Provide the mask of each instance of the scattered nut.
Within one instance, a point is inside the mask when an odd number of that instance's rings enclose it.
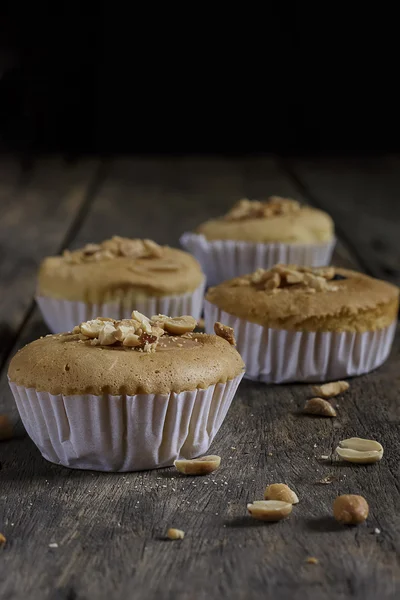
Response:
[[[13,429],[12,424],[8,416],[6,415],[0,415],[0,441],[5,440],[11,439],[13,436]]]
[[[213,472],[219,468],[221,462],[221,458],[216,455],[210,455],[202,457],[193,459],[182,459],[174,461],[174,465],[178,471],[184,474],[191,475],[206,475]]]
[[[234,329],[228,326],[224,325],[219,322],[215,322],[214,327],[214,331],[216,335],[224,339],[229,342],[230,345],[236,346],[236,340],[234,334]]]
[[[310,564],[319,564],[319,560],[315,557],[308,557],[306,560],[307,563]]]
[[[4,545],[6,542],[6,538],[1,532],[0,534],[0,545]]]
[[[336,520],[341,523],[349,525],[354,525],[362,523],[368,518],[369,508],[367,501],[361,495],[341,495],[336,498],[333,505],[333,513]]]
[[[182,317],[166,318],[164,321],[164,329],[169,333],[175,335],[180,335],[188,332],[192,332],[197,326],[197,321],[191,316],[180,316]]]
[[[257,519],[267,521],[278,521],[287,517],[292,511],[293,506],[291,503],[275,500],[263,500],[261,501],[255,501],[247,505],[247,508],[251,516]]]
[[[379,461],[382,459],[384,450],[382,446],[379,442],[372,440],[357,438],[350,438],[339,442],[339,446],[336,449],[336,453],[344,460],[350,462],[364,464],[374,463]]]
[[[304,413],[309,414],[317,415],[325,417],[335,417],[337,414],[333,406],[327,401],[320,398],[314,398],[307,400],[303,410]]]
[[[94,319],[89,321],[81,323],[79,330],[82,334],[89,338],[93,339],[98,337],[100,333],[104,326],[104,322],[99,319]]]
[[[280,483],[270,484],[265,490],[264,495],[265,500],[278,500],[286,503],[295,504],[299,503],[299,499],[295,492],[292,491],[286,484]]]
[[[348,382],[344,381],[337,381],[335,382],[327,383],[320,386],[313,386],[313,392],[316,396],[320,396],[323,398],[330,398],[336,396],[345,391],[349,389],[350,386]]]
[[[330,484],[335,481],[339,480],[339,478],[335,475],[328,475],[318,481],[317,483],[320,484],[326,485]]]
[[[185,533],[184,531],[177,529],[173,528],[169,528],[167,532],[167,537],[172,540],[184,539]]]
[[[107,323],[103,323],[103,326],[99,333],[98,337],[100,345],[113,345],[116,341],[115,335],[116,329],[113,323],[105,322]]]

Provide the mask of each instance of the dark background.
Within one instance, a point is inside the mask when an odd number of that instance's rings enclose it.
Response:
[[[266,4],[261,12],[250,13],[230,11],[220,14],[214,10],[192,6],[191,12],[163,13],[161,7],[149,4],[149,14],[141,13],[136,5],[103,3],[78,5],[61,3],[56,6],[15,2],[2,13],[0,24],[0,149],[4,151],[83,153],[257,153],[274,152],[285,155],[380,154],[399,151],[397,72],[397,48],[392,48],[391,15],[382,13],[352,15],[329,6],[322,15],[304,5],[300,12],[296,4],[285,4],[279,13]]]

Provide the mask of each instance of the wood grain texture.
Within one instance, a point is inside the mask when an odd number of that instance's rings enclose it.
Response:
[[[211,450],[222,457],[222,467],[210,476],[196,478],[177,474],[173,468],[121,475],[69,470],[46,462],[27,436],[0,444],[0,530],[8,539],[0,554],[0,598],[43,600],[147,599],[196,600],[211,599],[250,600],[258,598],[321,600],[330,599],[394,600],[400,593],[400,506],[399,465],[400,377],[398,373],[400,339],[398,334],[392,356],[378,371],[352,380],[350,390],[333,402],[338,405],[336,419],[318,419],[300,414],[312,387],[305,385],[266,386],[244,380]],[[90,205],[72,245],[101,240],[111,234],[148,236],[176,246],[180,233],[208,217],[225,211],[237,197],[276,193],[298,197],[300,192],[272,160],[160,160],[141,159],[116,161],[98,195]],[[256,522],[246,515],[246,503],[262,497],[266,484],[286,481],[301,498],[288,520],[274,524]],[[378,439],[386,449],[382,462],[372,466],[337,463],[332,454],[339,440],[355,435]],[[361,493],[371,505],[368,523],[353,529],[340,526],[332,519],[332,502],[339,493]],[[13,349],[47,332],[36,311],[31,316]],[[340,245],[334,261],[347,266],[354,264],[346,246]],[[181,542],[164,539],[168,527],[183,529],[187,535]],[[0,382],[0,397],[7,396],[4,370]],[[329,474],[335,477],[330,485],[317,483]],[[306,564],[309,555],[319,559],[319,565]]]
[[[400,285],[400,246],[399,242],[400,226],[400,204],[399,200],[400,184],[400,159],[396,157],[384,157],[375,159],[297,160],[285,162],[289,172],[294,176],[304,193],[323,209],[329,210],[339,227],[339,231],[348,243],[366,271],[375,276]]]
[[[13,162],[8,167],[8,162],[2,164],[0,175],[5,172],[0,182],[0,251],[2,258],[0,265],[0,283],[2,287],[0,298],[0,329],[3,342],[0,347],[0,363],[4,358],[33,300],[37,269],[43,257],[60,251],[77,214],[84,203],[89,186],[94,176],[98,164],[96,160],[85,161],[72,165],[60,159],[43,159],[36,163],[32,172],[24,175],[20,167]]]

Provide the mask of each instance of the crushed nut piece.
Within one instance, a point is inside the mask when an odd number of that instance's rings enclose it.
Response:
[[[272,196],[266,201],[251,201],[247,199],[243,199],[236,203],[233,207],[223,218],[228,221],[233,221],[249,219],[270,218],[298,213],[301,208],[300,204],[297,201],[276,196]]]
[[[214,331],[216,335],[224,339],[229,342],[230,345],[236,346],[236,340],[234,334],[234,329],[219,322],[215,322],[214,327]]]
[[[6,538],[1,532],[0,534],[0,545],[4,545],[6,542]]]
[[[173,528],[169,528],[167,532],[167,537],[172,540],[184,539],[185,533],[184,531],[177,529]]]
[[[368,518],[369,508],[367,501],[361,495],[341,495],[336,498],[333,505],[333,513],[336,520],[341,523],[348,525],[356,525],[362,523]]]
[[[241,287],[246,285],[250,285],[254,287],[259,291],[275,292],[284,289],[290,288],[312,293],[324,291],[335,291],[339,289],[330,282],[335,275],[335,269],[332,267],[320,268],[306,267],[294,265],[288,265],[278,264],[268,270],[259,268],[253,273],[247,276],[240,277],[232,280],[230,285],[233,287]]]
[[[336,452],[340,457],[342,459],[349,462],[364,464],[376,463],[382,459],[384,450],[382,446],[379,442],[372,440],[357,438],[350,438],[339,442],[339,446],[336,448]]]
[[[161,328],[162,328],[170,334],[173,335],[181,335],[190,332],[194,331],[197,325],[197,321],[191,316],[186,315],[184,316],[171,318],[161,314],[152,317],[151,320]]]
[[[315,557],[308,557],[306,560],[307,563],[310,564],[315,564],[313,565],[319,564],[319,560]]]
[[[264,500],[262,501],[255,501],[247,505],[247,508],[251,516],[259,520],[272,521],[278,521],[287,517],[292,512],[293,504],[276,500]]]
[[[344,381],[337,381],[335,382],[328,383],[318,386],[313,386],[313,392],[314,394],[323,398],[329,398],[334,397],[348,390],[350,386],[348,382]]]
[[[303,410],[304,413],[326,417],[335,417],[337,413],[332,405],[327,401],[320,398],[314,398],[307,400]]]
[[[339,479],[337,476],[333,475],[327,475],[327,476],[318,481],[317,483],[325,485],[331,484],[333,482],[339,480]]]
[[[125,257],[134,259],[143,258],[161,258],[164,253],[164,249],[152,240],[144,239],[132,239],[115,236],[112,238],[104,241],[100,244],[94,244],[90,243],[80,250],[70,251],[65,249],[63,256],[66,262],[70,264],[79,264],[85,262],[96,262],[102,260],[108,260],[120,257]]]
[[[146,352],[154,352],[162,336],[167,336],[185,334],[189,331],[193,331],[196,325],[196,321],[193,317],[185,316],[172,318],[162,315],[150,319],[135,309],[132,314],[131,319],[123,319],[119,321],[107,318],[98,318],[81,324],[73,329],[73,333],[79,335],[80,340],[95,346],[123,346]],[[176,342],[180,337],[169,337]]]
[[[221,461],[220,457],[216,455],[210,455],[194,459],[180,459],[174,461],[174,465],[178,471],[184,474],[191,475],[206,475],[218,469],[220,465]]]
[[[5,440],[11,439],[13,436],[13,427],[11,422],[8,416],[6,415],[0,415],[0,441]]]
[[[267,500],[277,500],[288,503],[293,504],[297,504],[299,501],[299,499],[295,492],[292,491],[286,484],[280,483],[276,483],[268,486],[264,493],[264,498]]]

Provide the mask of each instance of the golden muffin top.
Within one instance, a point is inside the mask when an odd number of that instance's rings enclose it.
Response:
[[[302,206],[298,201],[274,196],[264,201],[242,199],[225,215],[217,219],[209,220],[198,227],[196,233],[202,234],[209,240],[233,240],[255,242],[314,243],[324,243],[332,240],[334,235],[334,226],[331,217],[325,212],[306,206]]]
[[[116,236],[99,244],[87,244],[84,248],[70,252],[66,250],[62,256],[48,257],[40,265],[37,294],[67,300],[94,303],[106,302],[122,295],[128,290],[136,290],[144,295],[169,295],[182,294],[194,291],[201,283],[204,278],[200,265],[193,256],[181,250],[159,245],[152,240],[131,239]]]
[[[221,325],[216,326],[217,335],[208,335],[194,332],[197,322],[190,316],[171,318],[159,314],[150,319],[135,310],[131,319],[116,320],[100,318],[80,324],[72,332],[43,337],[25,346],[12,359],[8,373],[10,381],[18,385],[54,394],[72,395],[77,394],[166,394],[208,387],[235,378],[244,370],[244,364],[234,345],[232,330]]]
[[[227,281],[209,290],[205,299],[226,312],[255,323],[271,328],[308,331],[355,331],[359,332],[378,329],[388,326],[397,316],[399,297],[399,289],[395,286],[355,271],[331,267],[310,268],[293,265],[277,265],[268,270],[259,269],[254,273]]]

